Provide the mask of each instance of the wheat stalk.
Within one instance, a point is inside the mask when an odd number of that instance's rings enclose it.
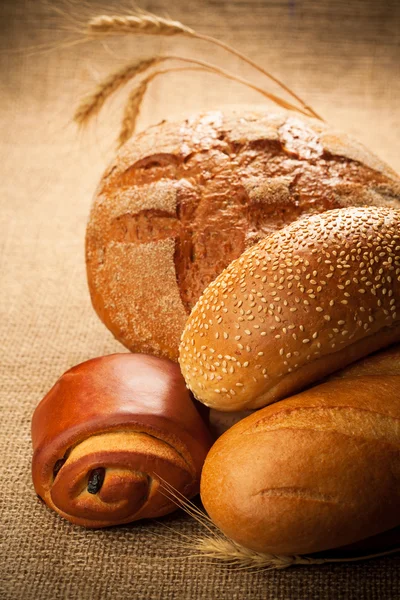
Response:
[[[201,34],[179,22],[163,18],[150,14],[138,14],[129,16],[108,16],[102,15],[94,18],[89,21],[87,27],[87,31],[88,35],[114,35],[118,33],[129,34],[161,35],[166,36],[179,35],[183,35],[205,41],[221,47],[225,50],[236,56],[260,72],[276,84],[300,104],[305,114],[322,120],[320,116],[309,106],[294,92],[280,80],[243,54],[234,48],[223,42],[213,37]]]
[[[254,90],[271,100],[283,108],[296,111],[305,114],[301,109],[287,102],[244,79],[205,61],[172,55],[166,55],[143,60],[126,66],[109,76],[97,86],[94,92],[83,98],[76,111],[74,117],[75,122],[79,125],[86,125],[90,119],[98,113],[108,98],[116,91],[131,80],[135,78],[164,61],[177,61],[195,65],[197,69],[201,69],[224,77],[237,82]],[[171,68],[151,74],[131,92],[126,104],[118,143],[122,145],[134,133],[135,127],[141,104],[147,89],[148,85],[155,75],[169,72],[188,69]]]
[[[208,536],[195,539],[194,546],[203,556],[225,562],[237,567],[246,569],[284,569],[292,566],[301,565],[320,565],[330,563],[357,562],[390,555],[400,552],[400,548],[393,549],[373,554],[355,557],[341,558],[317,558],[299,555],[276,555],[257,552],[244,547],[227,538],[222,540]]]
[[[299,565],[319,565],[331,563],[357,562],[386,556],[400,552],[400,548],[393,549],[377,553],[362,556],[343,558],[321,558],[299,555],[280,555],[258,552],[247,548],[226,537],[223,533],[207,515],[166,481],[161,479],[162,486],[166,496],[209,532],[205,535],[189,537],[188,541],[179,540],[179,545],[192,553],[196,550],[195,558],[203,557],[226,564],[231,568],[246,570],[258,570],[283,569]],[[173,532],[187,539],[187,535]]]
[[[89,94],[83,98],[76,111],[74,117],[75,122],[80,125],[84,125],[88,122],[90,118],[98,114],[108,97],[129,81],[163,60],[163,57],[155,57],[139,61],[124,67],[108,77],[98,85],[94,92]]]

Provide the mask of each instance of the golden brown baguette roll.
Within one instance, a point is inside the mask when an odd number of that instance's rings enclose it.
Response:
[[[102,527],[165,515],[177,507],[161,492],[161,477],[189,498],[198,492],[201,467],[211,443],[210,436],[189,395],[177,365],[167,360],[142,355],[116,354],[87,361],[67,371],[58,381],[36,408],[32,421],[33,458],[32,467],[33,480],[36,491],[46,504],[71,522],[88,527]]]
[[[209,406],[224,411],[235,411],[258,408],[285,397],[370,353],[400,340],[400,210],[366,207],[336,210],[305,218],[273,234],[250,249],[234,262],[206,289],[190,315],[183,333],[180,351],[180,363],[186,382],[197,398]]]
[[[273,554],[307,554],[350,544],[400,525],[400,345],[380,355],[365,359],[361,370],[346,370],[338,377],[293,397],[262,409],[238,423],[220,437],[209,452],[202,472],[201,495],[204,505],[211,518],[226,535],[247,548]]]
[[[400,179],[391,169],[350,137],[320,122],[293,114],[245,110],[235,113],[210,112],[178,122],[163,122],[137,135],[123,147],[103,176],[96,194],[88,223],[86,241],[87,276],[93,305],[99,316],[116,338],[132,351],[161,355],[176,360],[180,338],[187,316],[205,288],[229,263],[262,238],[301,217],[340,207],[365,205],[400,206]]]

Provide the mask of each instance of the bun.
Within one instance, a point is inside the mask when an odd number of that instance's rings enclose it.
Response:
[[[119,341],[132,351],[158,355],[177,360],[179,341],[187,317],[204,289],[228,264],[261,239],[299,218],[331,209],[356,205],[400,206],[400,179],[392,170],[354,140],[317,121],[292,114],[245,111],[234,114],[211,112],[176,123],[164,122],[137,135],[123,147],[102,178],[94,200],[87,228],[86,245],[87,274],[92,303],[100,318]]]
[[[400,210],[383,208],[366,207],[336,210],[302,219],[273,234],[250,249],[234,262],[207,288],[191,313],[182,336],[180,363],[186,382],[197,398],[212,408],[225,411],[256,409],[288,396],[366,355],[400,340]]]
[[[211,442],[207,428],[197,412],[177,366],[169,361],[153,357],[125,354],[116,354],[87,361],[67,371],[58,381],[36,408],[32,421],[33,458],[32,471],[35,490],[48,506],[73,523],[89,527],[104,527],[146,518],[158,517],[173,511],[177,507],[161,492],[162,478],[189,498],[198,492],[201,468]]]
[[[224,533],[238,543],[253,550],[275,554],[307,554],[351,544],[400,525],[399,501],[400,495],[400,345],[381,356],[373,356],[365,360],[359,373],[351,368],[334,380],[326,382],[291,398],[259,410],[234,426],[220,437],[209,452],[203,469],[201,481],[201,497],[208,514]]]

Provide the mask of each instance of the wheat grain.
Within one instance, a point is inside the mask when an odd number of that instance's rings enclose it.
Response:
[[[227,538],[223,539],[208,536],[195,539],[194,546],[200,553],[206,557],[229,563],[240,568],[255,569],[283,569],[297,565],[318,565],[330,563],[357,562],[390,555],[400,552],[400,548],[393,549],[377,553],[366,555],[353,557],[333,558],[320,558],[298,555],[277,555],[258,552],[246,548]]]
[[[279,85],[300,103],[301,108],[255,85],[248,81],[214,65],[203,61],[175,56],[159,56],[137,62],[122,69],[109,77],[99,85],[95,91],[84,98],[75,112],[74,119],[79,125],[85,125],[89,119],[98,113],[109,96],[126,83],[162,61],[169,60],[177,60],[194,64],[231,80],[239,82],[260,93],[276,104],[283,108],[296,111],[307,116],[319,116],[287,87],[255,63],[233,48],[218,40],[198,33],[179,22],[149,14],[138,14],[130,16],[99,16],[89,21],[88,26],[88,33],[96,35],[106,35],[118,33],[137,33],[149,35],[185,35],[205,40],[218,45],[239,57],[262,72]],[[142,82],[130,95],[125,108],[119,140],[121,146],[133,133],[142,102],[152,75],[146,82]]]
[[[150,58],[124,67],[104,80],[99,84],[94,92],[83,98],[76,111],[74,117],[75,122],[81,125],[86,125],[90,119],[96,115],[110,96],[121,87],[161,62],[171,60],[196,65],[197,69],[203,70],[214,73],[247,86],[256,91],[283,108],[306,114],[303,110],[281,99],[248,81],[210,63],[204,61],[171,55]],[[131,94],[126,105],[119,140],[120,146],[133,134],[139,111],[149,82],[158,74],[181,70],[189,70],[181,68],[171,68],[163,71],[157,71],[146,79],[147,84],[135,89]]]
[[[74,117],[75,122],[80,125],[85,125],[91,117],[95,116],[100,110],[109,96],[113,94],[118,89],[132,79],[162,61],[164,57],[153,57],[153,58],[142,60],[133,64],[126,66],[110,76],[97,86],[96,90],[92,93],[83,98],[76,111]]]
[[[134,133],[141,106],[143,100],[149,84],[155,77],[177,71],[198,70],[205,70],[200,67],[183,67],[179,68],[169,68],[156,71],[144,79],[130,94],[126,103],[118,141],[119,146],[122,146]]]
[[[259,552],[249,549],[226,537],[205,512],[200,509],[164,480],[161,481],[167,497],[183,510],[192,518],[199,522],[201,526],[206,528],[208,532],[205,536],[194,536],[186,543],[179,539],[179,544],[190,552],[197,551],[194,557],[199,558],[208,558],[213,561],[217,561],[237,570],[258,570],[283,569],[299,565],[318,565],[330,563],[357,562],[390,555],[400,552],[400,548],[393,549],[377,553],[354,557],[332,558],[320,558],[311,556],[295,555],[278,555]]]
[[[266,569],[283,569],[299,563],[299,557],[293,556],[280,556],[269,554],[262,554],[243,547],[228,539],[215,539],[208,536],[196,540],[194,546],[200,553],[206,557],[229,563],[234,566],[253,569],[261,568]]]
[[[218,39],[199,33],[177,21],[162,18],[152,14],[136,14],[127,16],[108,16],[102,15],[94,18],[89,21],[87,28],[88,35],[113,35],[118,33],[129,34],[161,35],[163,36],[184,35],[211,43],[220,47],[244,61],[276,84],[300,104],[303,113],[321,120],[323,119],[292,90],[276,77],[239,51]],[[279,99],[278,105],[282,106],[283,99]],[[278,97],[272,95],[275,99]]]
[[[119,146],[123,145],[131,136],[134,132],[137,119],[139,114],[140,108],[142,102],[148,86],[149,80],[148,78],[140,83],[138,87],[133,90],[129,96],[126,105],[120,133],[119,136]]]
[[[108,16],[102,15],[91,19],[88,23],[87,30],[89,34],[104,34],[127,33],[137,33],[147,35],[160,35],[164,36],[183,35],[187,35],[191,36],[196,35],[194,31],[180,22],[156,16],[156,15],[147,14],[145,15],[119,16]]]

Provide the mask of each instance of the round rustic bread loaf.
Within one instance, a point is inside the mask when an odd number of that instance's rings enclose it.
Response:
[[[301,219],[262,240],[229,265],[206,289],[188,318],[182,337],[180,352],[180,365],[187,384],[198,399],[213,408],[225,411],[256,409],[286,397],[366,355],[400,340],[400,209],[365,207],[351,207],[326,212]]]
[[[204,289],[228,264],[261,238],[303,216],[351,205],[399,206],[400,179],[393,171],[358,143],[320,122],[289,113],[247,112],[240,113],[211,112],[179,122],[163,122],[139,134],[124,146],[103,176],[95,197],[87,229],[86,250],[88,282],[93,304],[99,316],[116,338],[132,351],[164,355],[176,361],[180,336],[188,315]]]

